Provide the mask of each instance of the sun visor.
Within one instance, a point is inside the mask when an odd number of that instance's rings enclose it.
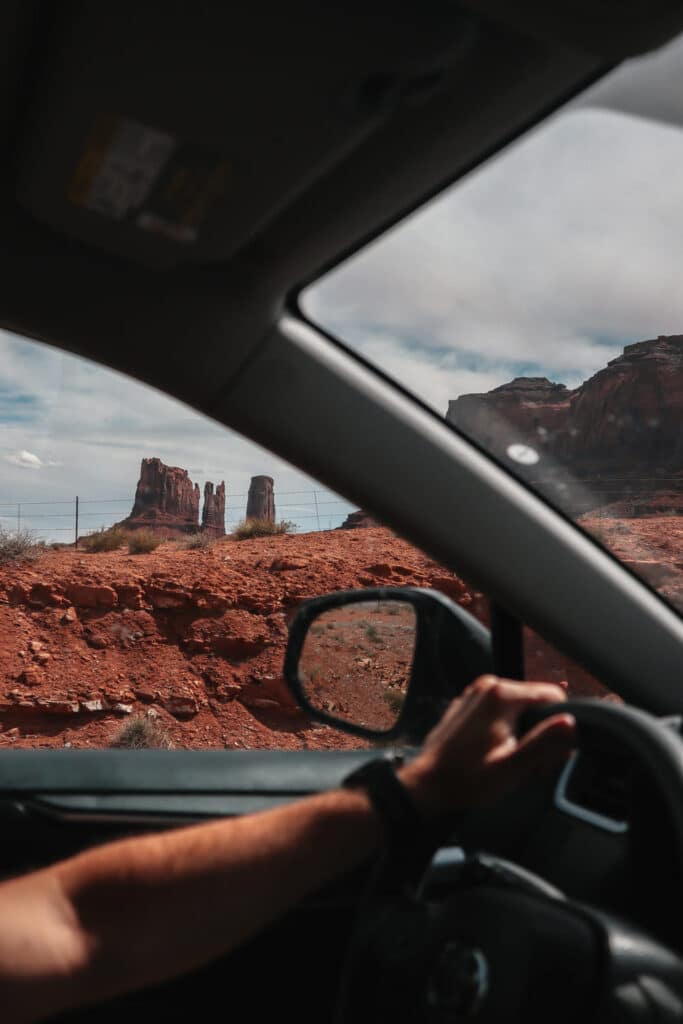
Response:
[[[39,221],[59,231],[132,260],[163,269],[186,261],[205,262],[228,259],[305,189],[407,104],[438,88],[445,70],[476,40],[472,18],[460,15],[450,4],[425,5],[409,11],[374,4],[280,6],[271,13],[236,13],[230,4],[63,4],[52,52],[48,54],[28,116],[19,157],[17,191],[19,202]]]

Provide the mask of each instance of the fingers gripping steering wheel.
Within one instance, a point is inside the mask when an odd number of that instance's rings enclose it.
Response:
[[[385,896],[378,890],[361,916],[352,942],[339,1001],[338,1020],[347,1024],[391,1019],[392,1024],[443,1024],[471,1019],[482,1024],[532,1024],[544,1022],[683,1021],[683,961],[675,950],[598,908],[569,901],[548,883],[513,864],[481,855],[465,857],[447,886],[430,885],[428,872],[417,893]],[[667,725],[636,709],[595,701],[576,701],[535,710],[533,723],[560,710],[575,715],[580,751],[610,745],[637,762],[661,801],[673,843],[674,875],[670,897],[682,922],[670,946],[683,950],[683,740]]]

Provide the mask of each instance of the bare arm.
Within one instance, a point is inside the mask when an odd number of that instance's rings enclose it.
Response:
[[[73,1006],[94,1002],[175,976],[228,952],[328,881],[366,859],[381,842],[381,828],[363,792],[336,791],[263,813],[115,843],[87,852],[48,869],[0,885],[0,1003],[6,1024],[35,1020]],[[519,744],[512,731],[518,714],[532,701],[563,699],[557,687],[507,684],[488,679],[479,682],[448,713],[428,741],[422,754],[402,771],[404,781],[427,816],[494,796],[537,769],[565,755],[571,739],[572,722],[566,715],[552,718]]]

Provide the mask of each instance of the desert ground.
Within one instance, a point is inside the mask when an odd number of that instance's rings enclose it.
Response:
[[[486,622],[488,606],[484,596],[386,528],[368,528],[239,540],[225,537],[203,550],[187,550],[180,541],[166,541],[150,554],[130,555],[125,547],[109,553],[49,548],[33,561],[0,566],[0,747],[106,747],[118,742],[123,728],[131,721],[153,723],[157,733],[176,748],[232,748],[327,749],[356,747],[363,744],[348,734],[314,723],[296,707],[283,682],[282,665],[290,620],[302,600],[337,590],[377,585],[426,587],[440,590]],[[529,677],[568,682],[570,693],[605,695],[604,688],[585,672],[527,630]],[[382,653],[367,632],[355,666],[359,678],[390,681],[399,695],[402,687],[399,661],[406,661],[406,644],[393,656],[390,632],[405,624],[388,617],[381,631]]]

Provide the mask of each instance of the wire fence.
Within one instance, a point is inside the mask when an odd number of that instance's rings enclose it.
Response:
[[[131,498],[92,498],[76,496],[70,498],[6,500],[0,502],[0,528],[10,532],[27,531],[44,541],[70,543],[97,530],[106,529],[125,519],[132,507]],[[275,492],[276,519],[290,521],[297,533],[333,529],[339,526],[356,507],[331,492],[319,490]],[[247,498],[245,494],[228,494],[225,512],[225,526],[228,533],[245,518]]]

